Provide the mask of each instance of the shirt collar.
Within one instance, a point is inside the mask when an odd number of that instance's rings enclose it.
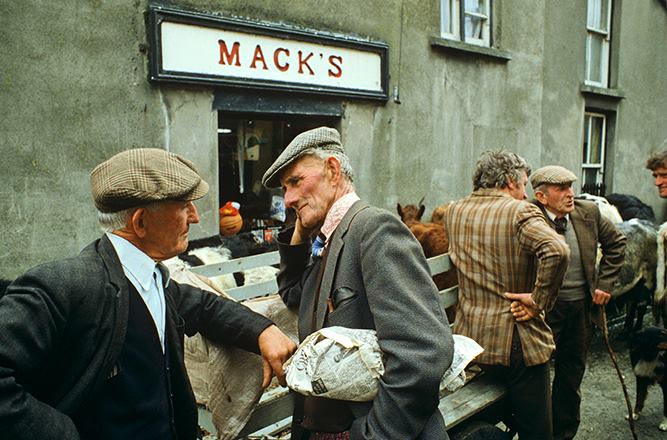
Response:
[[[358,195],[353,191],[341,197],[332,205],[327,214],[320,232],[325,236],[327,243],[335,230],[340,223],[342,219],[356,201],[360,200]]]
[[[549,211],[545,206],[544,211],[552,222],[556,219],[556,215],[550,211]],[[570,213],[566,214],[564,218],[569,222],[569,214]]]
[[[153,260],[129,241],[113,233],[106,233],[113,246],[125,271],[130,273],[145,290],[148,290],[151,286],[153,275],[157,269],[162,279],[162,284],[167,287],[169,280],[168,271],[165,277],[165,271],[161,270],[160,265]]]

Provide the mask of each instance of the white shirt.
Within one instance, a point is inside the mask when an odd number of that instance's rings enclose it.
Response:
[[[169,277],[163,282],[162,272],[158,269],[157,263],[131,243],[125,239],[112,233],[105,234],[110,240],[120,260],[125,275],[137,290],[144,301],[153,319],[164,354],[165,346],[165,332],[166,312],[164,288],[169,282]]]

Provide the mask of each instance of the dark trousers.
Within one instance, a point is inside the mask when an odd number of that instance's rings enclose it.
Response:
[[[555,440],[572,439],[576,435],[580,422],[580,408],[581,398],[580,387],[585,370],[586,360],[592,337],[592,325],[590,317],[590,305],[587,299],[573,301],[557,301],[547,316],[547,322],[552,330],[556,345],[554,369],[554,378],[552,390],[553,430]]]
[[[518,432],[520,440],[552,440],[552,420],[549,369],[548,363],[531,366],[526,366],[517,329],[515,328],[513,333],[510,360],[510,366],[479,364],[485,373],[494,376],[499,381],[508,385],[509,389],[508,396],[511,419],[506,422],[510,427]]]

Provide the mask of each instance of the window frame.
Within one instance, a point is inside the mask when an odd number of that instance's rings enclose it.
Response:
[[[600,186],[604,193],[605,181],[605,166],[607,143],[608,115],[590,110],[585,110],[584,114],[584,118],[582,142],[582,152],[586,156],[582,160],[581,166],[582,170],[582,174],[581,189],[584,190],[585,185],[592,183],[586,181],[586,171],[593,169],[597,170],[594,184]],[[600,153],[599,162],[590,162],[591,155],[592,125],[592,119],[597,118],[602,120],[600,139],[599,149]]]
[[[493,0],[478,0],[484,7],[486,13],[475,12],[466,10],[466,0],[440,0],[440,34],[442,38],[461,42],[477,46],[486,47],[492,47],[493,42],[492,37],[493,18],[492,14]],[[474,17],[482,20],[482,38],[473,38],[466,35],[466,17]]]
[[[584,83],[590,85],[606,88],[608,88],[610,71],[609,73],[611,38],[611,29],[613,0],[587,0],[587,12],[586,27],[587,31],[586,42],[585,76]],[[600,80],[591,78],[593,67],[592,61],[593,40],[597,38],[602,40],[600,58],[600,63],[597,67],[600,73]],[[590,24],[593,17],[593,10],[592,6],[594,2],[606,2],[606,17],[600,17],[600,22],[605,22],[604,28],[595,27]]]

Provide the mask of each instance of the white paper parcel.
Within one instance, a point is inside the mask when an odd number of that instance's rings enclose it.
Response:
[[[377,341],[376,332],[372,330],[352,329],[341,327],[326,327],[312,334],[305,339],[294,354],[284,365],[287,383],[291,389],[301,394],[351,401],[368,401],[373,399],[377,393],[380,377],[384,374],[383,356]],[[472,339],[459,335],[454,335],[455,351],[453,363],[444,375],[440,385],[441,390],[446,388],[452,391],[463,384],[465,379],[464,367],[475,357],[484,350]]]

